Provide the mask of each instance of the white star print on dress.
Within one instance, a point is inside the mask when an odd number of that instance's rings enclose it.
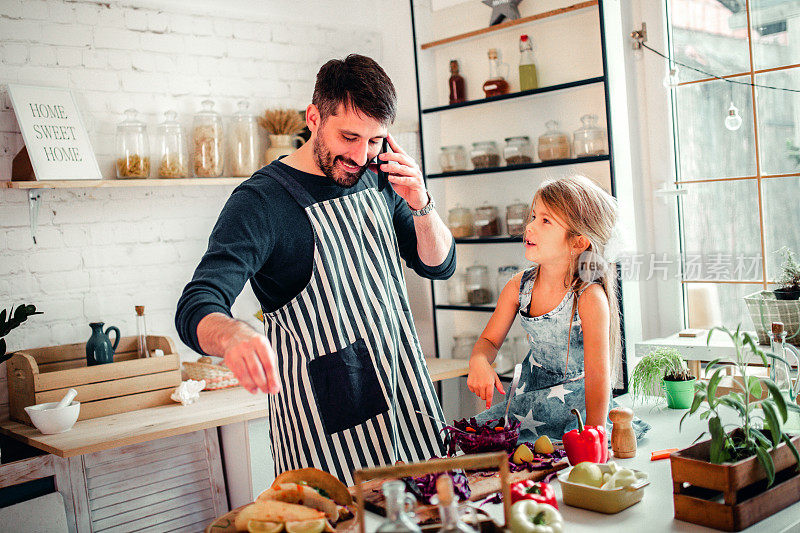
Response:
[[[571,394],[573,391],[567,389],[562,383],[551,388],[547,398],[556,398],[560,399],[565,404],[565,400],[564,398],[567,394]]]
[[[536,361],[532,355],[530,357],[531,369],[535,368],[533,367],[543,368],[543,366]]]
[[[532,408],[526,416],[514,415],[521,423],[521,430],[527,429],[535,433],[535,429],[540,426],[545,425],[545,423],[534,419],[532,413]]]
[[[525,386],[526,385],[524,382],[520,384],[516,390],[515,394],[521,394],[524,392]]]

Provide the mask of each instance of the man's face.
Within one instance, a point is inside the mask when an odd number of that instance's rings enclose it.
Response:
[[[369,166],[370,161],[379,153],[382,141],[387,134],[387,127],[375,119],[351,109],[346,109],[341,104],[335,115],[325,117],[324,123],[320,119],[316,107],[311,105],[307,117],[311,131],[315,134],[313,145],[315,162],[323,173],[342,187],[351,187],[355,185]]]

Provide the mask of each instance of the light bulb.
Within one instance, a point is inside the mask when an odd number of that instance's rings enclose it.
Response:
[[[742,121],[738,108],[731,102],[728,112],[724,122],[726,128],[731,131],[736,131],[741,127]]]
[[[668,72],[663,81],[664,87],[670,89],[678,86],[679,82],[679,73],[677,67],[671,67]]]

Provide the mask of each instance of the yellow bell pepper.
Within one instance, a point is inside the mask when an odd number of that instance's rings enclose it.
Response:
[[[522,500],[513,504],[511,508],[509,522],[509,527],[512,533],[563,533],[564,523],[561,513],[551,505],[530,500]]]

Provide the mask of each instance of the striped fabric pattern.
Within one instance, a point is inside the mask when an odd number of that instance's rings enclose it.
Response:
[[[265,333],[277,353],[282,386],[281,394],[269,396],[271,441],[276,472],[305,467],[314,467],[330,472],[348,485],[353,485],[352,472],[356,469],[389,464],[395,459],[409,462],[422,461],[442,454],[441,425],[414,412],[420,411],[442,420],[443,414],[426,366],[411,314],[391,214],[382,195],[373,187],[355,193],[304,207],[316,236],[312,279],[302,292],[280,309],[265,315]],[[398,449],[393,451],[391,411],[376,416],[356,426],[330,435],[325,432],[316,403],[308,368],[308,362],[354,344],[359,339],[363,339],[375,368],[386,403],[391,406],[391,357],[398,357],[397,399]],[[286,175],[280,181],[294,179]]]

